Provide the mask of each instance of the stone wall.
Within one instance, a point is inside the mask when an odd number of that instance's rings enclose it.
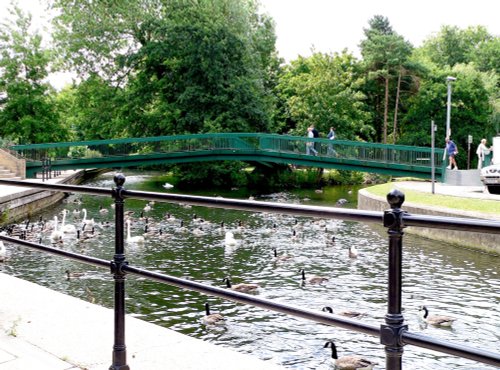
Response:
[[[0,165],[1,165],[8,169],[22,179],[26,179],[26,165],[24,159],[17,158],[4,149],[0,149]]]
[[[24,219],[32,217],[46,208],[62,200],[67,194],[63,192],[54,192],[45,190],[25,188],[27,190],[3,196],[0,196],[0,225],[15,222]],[[57,183],[64,184],[80,184],[85,180],[96,175],[103,171],[95,170],[81,170],[63,179]]]
[[[453,230],[448,230],[439,228],[407,227],[404,231],[426,237],[435,240],[442,241],[464,247],[476,249],[483,251],[500,255],[500,238],[498,234],[490,234]],[[405,202],[401,208],[411,214],[469,218],[486,218],[479,215],[461,211],[443,211],[435,207],[417,205]],[[384,197],[377,196],[370,193],[367,190],[363,189],[358,192],[358,209],[374,211],[384,211],[390,209],[389,205]]]

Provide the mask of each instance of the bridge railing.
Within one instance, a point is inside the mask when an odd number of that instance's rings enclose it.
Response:
[[[68,142],[11,146],[10,149],[20,153],[27,161],[39,161],[49,156],[54,161],[66,159],[143,155],[159,153],[170,153],[224,150],[249,151],[261,151],[305,155],[307,143],[313,141],[319,157],[324,157],[371,162],[379,162],[410,165],[424,167],[431,167],[431,149],[426,147],[419,147],[340,140],[314,139],[286,135],[247,133],[225,133],[221,134],[200,134],[137,138]],[[434,160],[435,168],[440,169],[443,165],[442,155],[444,149],[436,149]]]
[[[55,184],[43,184],[34,182],[7,180],[0,180],[0,184],[5,185],[36,188],[69,193],[79,193],[102,196],[110,196],[114,198],[115,212],[115,247],[113,261],[109,261],[11,237],[0,234],[0,240],[20,245],[100,267],[110,268],[115,283],[114,290],[115,303],[114,314],[114,342],[111,369],[128,369],[125,338],[125,292],[126,274],[131,274],[181,288],[310,320],[319,323],[338,327],[378,337],[385,348],[387,370],[402,370],[402,359],[405,345],[412,345],[500,367],[500,354],[480,349],[436,339],[432,337],[409,331],[402,313],[403,253],[403,229],[408,226],[500,234],[500,222],[485,220],[419,215],[413,215],[401,210],[404,200],[404,194],[397,190],[391,191],[387,196],[390,209],[384,212],[373,212],[335,208],[255,201],[126,190],[123,186],[126,178],[119,173],[114,179],[116,187],[111,189]],[[328,313],[281,303],[271,300],[212,286],[187,279],[150,271],[129,265],[126,259],[124,243],[124,209],[125,199],[135,199],[257,212],[267,212],[300,216],[378,223],[383,222],[388,231],[388,252],[387,311],[384,322],[379,327]]]

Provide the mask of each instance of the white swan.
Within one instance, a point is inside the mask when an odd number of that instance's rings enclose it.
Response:
[[[227,233],[226,231],[224,243],[227,246],[236,246],[238,242],[237,241],[234,237],[234,235],[232,232],[228,231]]]
[[[127,243],[132,244],[143,245],[145,242],[145,240],[143,236],[131,236],[130,225],[131,224],[130,220],[126,220],[127,230],[127,237],[126,239]]]
[[[57,242],[62,242],[63,237],[63,233],[62,231],[58,229],[58,217],[56,216],[54,216],[54,228],[52,232],[50,237],[52,241],[52,242],[56,243]]]
[[[77,231],[75,226],[71,224],[65,224],[66,219],[66,215],[68,211],[65,208],[63,211],[63,216],[61,224],[61,231],[64,233],[76,233],[76,231]]]
[[[87,221],[87,210],[85,208],[80,211],[84,214],[83,215],[82,224],[85,225],[89,226],[93,226],[94,224],[94,219],[88,219]]]
[[[7,258],[7,251],[5,246],[3,242],[3,241],[0,240],[0,262],[5,262]]]
[[[350,258],[357,258],[359,253],[358,252],[356,248],[354,248],[356,247],[352,245],[349,248],[349,250],[348,254]]]
[[[161,186],[166,189],[171,189],[175,186],[171,184],[167,182],[168,183],[166,183],[163,185]]]

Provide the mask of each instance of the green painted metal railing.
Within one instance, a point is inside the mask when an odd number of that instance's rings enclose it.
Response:
[[[122,167],[162,163],[176,163],[215,160],[238,160],[283,163],[326,168],[334,168],[391,174],[398,176],[413,176],[427,178],[431,176],[431,148],[337,140],[313,139],[285,135],[250,133],[226,133],[224,134],[201,134],[88,141],[53,143],[11,146],[10,149],[16,151],[27,160],[27,173],[36,172],[44,158],[51,158],[53,167],[61,169],[97,167]],[[443,149],[436,149],[434,159],[437,179],[444,172]],[[313,141],[318,152],[318,156],[306,155],[306,144]]]

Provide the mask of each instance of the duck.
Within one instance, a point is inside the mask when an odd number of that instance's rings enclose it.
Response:
[[[2,240],[0,240],[0,262],[5,262],[7,259],[7,250]]]
[[[448,317],[450,316],[436,315],[430,315],[429,317],[429,311],[426,306],[421,306],[419,310],[420,311],[422,311],[422,319],[429,324],[436,326],[440,326],[447,327],[451,326],[454,321],[456,321],[456,318]]]
[[[226,283],[227,288],[229,288],[235,291],[246,293],[254,292],[259,289],[259,285],[255,284],[244,283],[236,284],[232,284],[229,277],[227,277],[222,280]]]
[[[360,369],[371,370],[377,363],[362,357],[354,355],[345,356],[338,358],[336,347],[334,342],[330,340],[325,343],[324,348],[332,347],[332,358],[337,369],[342,370],[355,370]]]
[[[77,272],[72,272],[68,270],[65,271],[68,280],[72,279],[73,278],[79,278],[85,275],[83,274],[85,273]]]
[[[62,242],[63,238],[63,232],[59,229],[58,228],[58,217],[56,216],[54,216],[54,227],[52,232],[50,236],[51,241],[54,243]]]
[[[226,246],[236,246],[238,243],[236,239],[235,240],[234,235],[232,232],[228,231],[225,235],[224,244]]]
[[[302,269],[299,271],[302,275],[302,283],[304,283],[306,282],[310,284],[321,284],[329,280],[328,278],[319,276],[312,276],[307,279],[306,279],[305,275],[305,271],[306,270]]]
[[[210,308],[209,303],[205,303],[205,311],[206,315],[204,316],[202,320],[205,325],[220,325],[225,324],[225,319],[223,315],[218,313],[210,313]]]
[[[344,310],[345,311],[340,311],[335,314],[351,318],[357,317],[363,315],[361,313],[356,311]],[[334,313],[332,308],[328,306],[326,306],[322,308],[322,310],[323,312]]]
[[[356,248],[354,247],[356,246],[351,245],[349,248],[349,249],[348,253],[349,257],[354,259],[358,257],[359,254]]]
[[[128,244],[141,245],[143,245],[145,242],[145,237],[140,235],[131,237],[130,226],[131,222],[130,220],[126,220],[127,230],[127,236],[126,240]]]
[[[175,186],[167,182],[161,186],[166,189],[171,189]]]

